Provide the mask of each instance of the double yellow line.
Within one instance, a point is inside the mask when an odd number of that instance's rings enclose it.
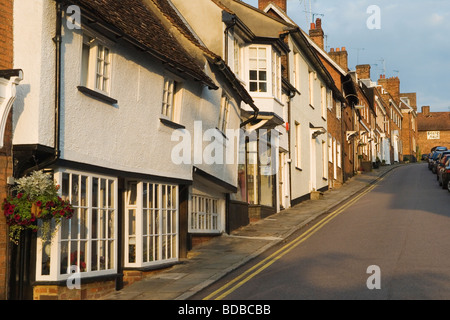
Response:
[[[380,181],[385,178],[379,178],[375,184],[373,184],[360,194],[331,213],[314,225],[309,229],[298,237],[291,241],[275,252],[257,264],[214,292],[205,297],[203,300],[221,300],[223,299],[240,287],[257,275],[305,241],[333,219],[364,196],[373,190]]]

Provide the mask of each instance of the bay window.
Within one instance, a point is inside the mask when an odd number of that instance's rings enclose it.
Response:
[[[127,184],[125,215],[125,228],[126,232],[125,241],[125,267],[144,267],[174,261],[178,258],[178,186],[174,185],[137,181],[129,181]]]
[[[266,47],[249,47],[249,84],[250,92],[267,92],[267,68],[268,70],[267,61],[267,51],[268,51]]]
[[[38,248],[36,274],[36,279],[53,281],[67,279],[73,270],[81,273],[81,277],[86,277],[117,273],[117,179],[113,178],[69,171],[63,171],[55,174],[56,181],[61,187],[61,198],[66,201],[70,201],[74,209],[74,215],[70,220],[63,219],[53,240],[44,241],[38,236]]]

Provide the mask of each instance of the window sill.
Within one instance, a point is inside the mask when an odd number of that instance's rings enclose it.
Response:
[[[160,122],[164,125],[171,128],[176,129],[183,129],[187,128],[185,126],[172,121],[164,118],[160,118]]]
[[[296,166],[295,169],[299,171],[304,171],[302,169]]]
[[[118,103],[118,101],[117,100],[106,95],[102,93],[88,88],[84,86],[78,86],[77,89],[82,93],[96,99],[109,104],[113,105]]]

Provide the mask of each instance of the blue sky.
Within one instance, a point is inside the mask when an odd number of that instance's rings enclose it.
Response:
[[[380,74],[386,74],[386,77],[399,76],[401,83],[401,91],[405,93],[410,92],[417,92],[417,98],[418,112],[424,104],[431,106],[431,111],[450,111],[450,0],[355,0],[288,0],[288,15],[304,30],[308,32],[311,20],[310,13],[304,11],[312,11],[318,17],[322,19],[322,27],[325,31],[327,48],[346,47],[349,54],[349,68],[353,70],[357,64],[371,64],[371,80],[376,81]],[[380,29],[368,29],[367,22],[372,14],[366,12],[371,5],[377,5],[380,9]],[[257,7],[258,0],[243,0],[249,4]]]

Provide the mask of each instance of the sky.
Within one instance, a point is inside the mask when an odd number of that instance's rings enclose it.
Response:
[[[381,74],[385,74],[386,78],[396,76],[400,77],[400,89],[402,93],[417,92],[418,113],[422,106],[431,106],[431,112],[450,111],[450,1],[446,0],[287,0],[287,9],[289,17],[300,27],[305,31],[309,30],[313,12],[315,18],[322,18],[322,28],[326,36],[325,43],[326,49],[346,47],[349,55],[349,68],[354,71],[357,64],[371,64],[371,80],[376,82]],[[259,0],[242,0],[251,5],[257,7]],[[379,8],[378,12],[373,9]]]

